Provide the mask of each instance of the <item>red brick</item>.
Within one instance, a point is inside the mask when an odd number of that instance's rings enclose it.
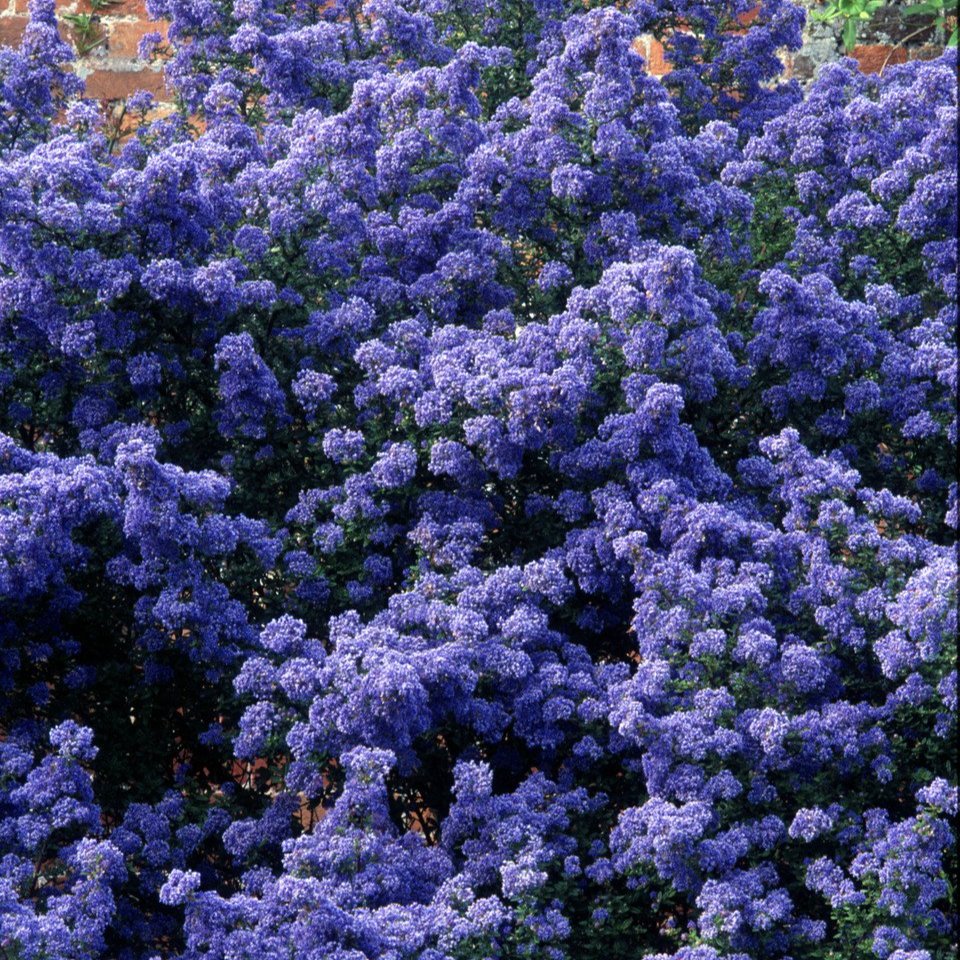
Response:
[[[27,17],[15,16],[9,16],[5,17],[0,17],[0,46],[15,46],[19,45],[28,22]]]
[[[91,98],[102,100],[110,100],[125,99],[139,90],[147,90],[160,100],[166,99],[168,95],[162,72],[146,68],[135,71],[95,70],[86,77],[86,95]]]
[[[147,33],[156,32],[165,33],[166,25],[149,21],[124,21],[115,23],[111,26],[107,48],[110,57],[133,59],[138,58],[138,46],[141,39]]]
[[[858,45],[852,50],[852,55],[858,62],[861,71],[865,73],[878,73],[883,67],[906,62],[907,58],[907,51],[902,47],[892,47],[888,45],[878,44],[876,45]]]
[[[55,0],[55,8],[58,14],[66,12],[76,12],[77,8],[77,0]],[[14,7],[19,13],[21,10],[25,14],[28,10],[30,0],[14,0]]]
[[[118,0],[96,11],[100,16],[109,17],[135,17],[142,20],[149,20],[146,8],[146,0]],[[66,3],[76,3],[77,11],[83,13],[94,12],[89,0],[61,0]]]
[[[731,35],[743,35],[747,33],[750,26],[757,18],[760,13],[760,6],[758,5],[742,13],[735,16],[736,26],[732,26],[725,32]]]
[[[655,76],[662,76],[670,72],[672,68],[671,64],[667,62],[663,45],[655,39],[651,38],[648,42],[647,67],[649,73]]]

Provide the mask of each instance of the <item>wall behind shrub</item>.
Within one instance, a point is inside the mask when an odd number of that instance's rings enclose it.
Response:
[[[63,18],[63,32],[78,49],[88,48],[78,59],[76,69],[86,79],[88,95],[107,101],[117,101],[140,89],[148,90],[162,101],[165,97],[162,69],[158,64],[147,63],[137,56],[138,44],[145,33],[161,30],[163,25],[148,20],[144,0],[110,0],[94,9],[89,0],[58,0],[57,8]],[[865,72],[878,72],[887,64],[900,63],[910,59],[933,59],[943,50],[944,32],[925,27],[923,18],[905,16],[902,9],[907,3],[895,3],[880,8],[869,23],[861,28],[853,54]],[[787,73],[805,81],[811,79],[819,65],[839,59],[844,55],[839,24],[809,22],[805,32],[805,44],[801,50],[785,57]],[[0,0],[0,45],[17,44],[26,25],[28,0]],[[668,72],[661,45],[652,38],[641,38],[637,46],[647,59],[651,72],[658,75]],[[71,22],[71,16],[91,16],[90,30],[84,31]]]

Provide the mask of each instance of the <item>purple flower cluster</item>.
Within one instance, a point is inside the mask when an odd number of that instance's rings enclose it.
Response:
[[[151,13],[171,23],[161,55],[178,108],[155,120],[140,97],[141,124],[119,145],[77,88],[47,0],[34,0],[24,45],[0,56],[0,954],[23,960],[289,960],[934,960],[956,949],[957,322],[956,54],[863,77],[850,61],[826,69],[805,92],[781,79],[777,49],[798,45],[802,11],[784,0],[658,0],[584,4],[570,0],[151,0]],[[640,35],[657,37],[673,70],[657,79],[636,50]]]

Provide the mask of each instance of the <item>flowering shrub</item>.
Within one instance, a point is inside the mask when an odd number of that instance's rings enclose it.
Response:
[[[865,78],[850,61],[825,69],[806,93],[780,78],[776,50],[798,45],[802,14],[786,0],[672,0],[583,4],[575,0],[210,0],[152,0],[152,13],[172,23],[162,55],[179,109],[157,120],[146,94],[130,101],[138,129],[118,148],[78,90],[49,0],[34,0],[22,48],[0,52],[0,952],[15,960],[299,958],[322,960],[936,960],[957,947],[956,775],[957,97],[955,52]],[[634,47],[642,33],[661,40],[673,72],[656,80]]]

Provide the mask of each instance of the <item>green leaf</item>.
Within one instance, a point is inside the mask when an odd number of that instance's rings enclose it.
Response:
[[[945,46],[952,47],[957,47],[958,43],[958,27],[954,27],[950,37],[947,42]]]
[[[849,19],[844,26],[842,35],[844,46],[847,53],[851,52],[856,44],[857,30],[857,24],[855,19]]]
[[[825,21],[830,21],[838,18],[841,14],[840,8],[837,3],[829,3],[823,11],[820,11],[815,15],[818,20]]]

